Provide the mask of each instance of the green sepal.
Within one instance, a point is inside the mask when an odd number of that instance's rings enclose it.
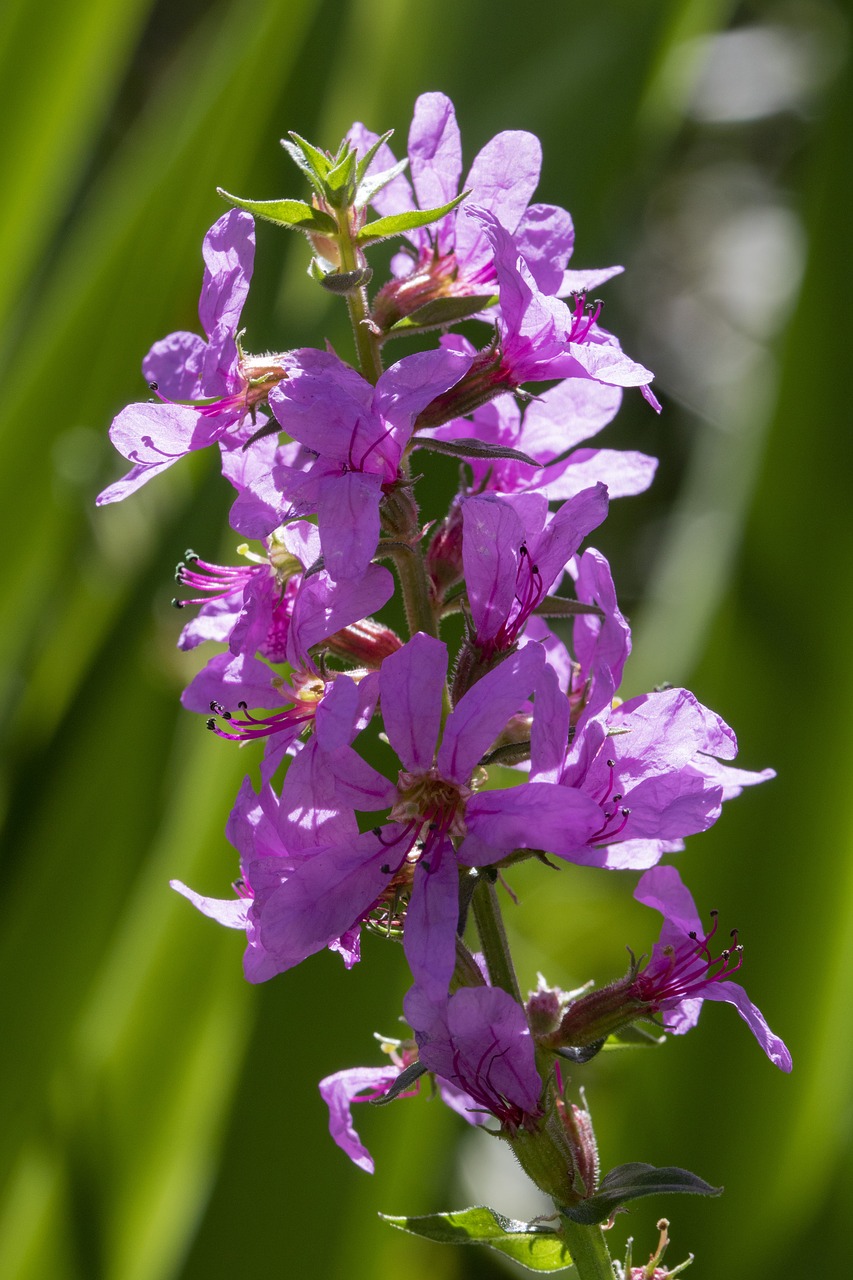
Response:
[[[422,449],[452,456],[466,458],[473,457],[487,459],[509,459],[536,466],[536,462],[523,452],[506,447],[489,445],[471,438],[460,438],[453,441],[417,436],[412,441],[412,449]],[[575,611],[591,611],[587,606]],[[597,609],[592,609],[597,613],[601,612]]]
[[[444,206],[427,210],[412,210],[381,218],[364,226],[358,233],[357,240],[361,246],[372,244],[402,234],[407,231],[427,225],[440,219],[457,206],[470,192],[465,191]]]
[[[653,1195],[677,1193],[716,1196],[722,1194],[723,1188],[715,1188],[691,1172],[677,1167],[656,1167],[646,1163],[634,1162],[615,1167],[604,1177],[596,1195],[560,1210],[562,1214],[573,1221],[586,1226],[599,1224],[607,1220],[619,1206],[629,1201]]]
[[[572,1266],[572,1260],[565,1242],[554,1230],[536,1223],[526,1223],[508,1219],[487,1207],[472,1207],[460,1211],[415,1217],[394,1217],[380,1213],[382,1219],[398,1229],[441,1243],[460,1245],[484,1245],[508,1256],[529,1271],[542,1273],[565,1270]]]
[[[562,597],[548,595],[533,610],[534,614],[547,617],[567,617],[587,614],[591,614],[604,617],[602,610],[597,606]]]
[[[454,297],[440,297],[427,302],[393,325],[382,334],[386,338],[397,336],[404,336],[414,331],[418,332],[448,325],[458,322],[498,303],[498,294],[486,294]]]
[[[217,193],[234,206],[275,224],[305,232],[311,232],[327,236],[338,234],[338,227],[331,216],[303,201],[287,199],[283,200],[259,201],[246,200],[229,193],[221,188],[217,188]]]

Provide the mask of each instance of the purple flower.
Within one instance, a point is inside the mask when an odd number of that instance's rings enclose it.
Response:
[[[374,387],[332,353],[307,349],[294,353],[296,364],[289,377],[270,392],[270,405],[281,427],[314,454],[315,461],[302,471],[288,466],[276,466],[271,479],[290,508],[287,519],[316,512],[326,571],[334,578],[352,578],[362,574],[376,551],[380,530],[380,506],[385,492],[400,481],[400,463],[411,436],[415,417],[431,400],[454,385],[470,366],[471,357],[444,349],[411,355],[385,370]]]
[[[143,362],[143,375],[160,397],[159,402],[134,403],[118,413],[109,432],[114,445],[134,466],[126,476],[100,493],[99,505],[121,500],[186,454],[217,442],[230,449],[242,446],[254,428],[250,416],[266,398],[270,386],[285,376],[284,357],[244,358],[238,344],[237,332],[252,273],[255,241],[253,217],[233,209],[218,220],[205,236],[203,248],[205,270],[198,312],[207,341],[190,332],[175,332],[153,346]]]
[[[614,697],[630,647],[630,632],[618,609],[607,560],[591,549],[581,559],[577,582],[578,597],[599,605],[604,619],[587,614],[574,620],[576,659],[574,663],[553,635],[546,645],[549,666],[537,689],[537,712],[531,733],[531,778],[557,781],[596,800],[601,817],[585,852],[572,860],[605,867],[643,869],[655,865],[663,854],[683,848],[683,838],[708,828],[718,819],[724,801],[740,793],[741,788],[773,778],[773,770],[754,772],[734,769],[726,763],[737,755],[737,741],[731,728],[685,689],[665,689],[621,702]],[[531,633],[544,643],[545,624],[538,620]]]
[[[260,738],[267,740],[261,777],[269,779],[300,736],[309,728],[334,680],[321,676],[309,650],[336,635],[343,652],[347,649],[349,629],[386,604],[395,590],[391,573],[379,565],[369,565],[361,577],[334,582],[325,571],[303,578],[301,569],[316,560],[319,547],[315,526],[299,523],[273,539],[270,563],[245,569],[234,587],[216,602],[217,609],[203,619],[201,614],[188,639],[184,631],[181,643],[211,638],[228,641],[229,650],[212,658],[184,691],[181,703],[190,710],[223,718],[224,728],[212,717],[207,725],[220,736],[241,743]],[[380,656],[400,644],[387,629],[374,645]],[[273,663],[287,662],[291,668],[288,681],[255,656],[256,652]],[[372,638],[354,635],[351,646],[360,656],[370,652]],[[258,716],[258,709],[281,708]],[[233,580],[222,571],[227,586]]]
[[[470,202],[486,209],[509,231],[542,292],[550,294],[566,293],[594,287],[622,271],[620,266],[580,272],[565,269],[574,247],[574,226],[567,210],[548,204],[528,204],[540,179],[541,145],[535,136],[524,131],[504,131],[490,140],[476,157],[464,182],[460,185],[463,148],[452,102],[444,95],[433,91],[417,99],[407,145],[412,182],[402,173],[378,191],[370,201],[383,217],[411,210],[437,208],[453,200],[461,189],[470,192]],[[382,288],[375,299],[374,317],[384,329],[435,297],[479,295],[493,290],[497,276],[486,235],[463,217],[457,207],[434,224],[407,232],[412,251],[397,253],[391,264],[396,279]],[[350,139],[362,153],[375,143],[378,137],[360,125],[352,126]],[[388,144],[382,144],[372,163],[370,173],[386,171],[396,163]]]
[[[178,880],[171,880],[171,886],[185,897],[201,912],[228,928],[245,930],[248,944],[244,955],[244,972],[248,981],[255,983],[266,981],[278,971],[273,960],[262,944],[251,910],[256,885],[263,885],[272,873],[279,884],[310,853],[295,840],[285,844],[282,838],[280,806],[270,787],[265,784],[258,797],[247,778],[243,784],[225,830],[228,838],[240,855],[240,877],[233,886],[236,897],[227,899],[218,899],[199,894]],[[360,957],[358,931],[329,940],[329,947],[341,954],[347,967],[352,967]],[[327,815],[327,830],[331,835],[350,830],[348,814]]]
[[[464,987],[437,1004],[416,986],[409,991],[404,1001],[405,1017],[414,1031],[419,1050],[419,1060],[431,1071],[466,1093],[486,1112],[499,1120],[503,1129],[513,1136],[523,1127],[532,1128],[541,1114],[540,1099],[542,1083],[536,1068],[534,1046],[523,1007],[501,988],[487,986]]]
[[[623,353],[615,337],[598,326],[599,306],[589,309],[584,293],[579,295],[573,307],[542,291],[521,255],[513,238],[489,211],[472,206],[466,209],[465,216],[480,224],[493,249],[495,268],[500,294],[500,316],[498,322],[500,357],[498,368],[489,375],[495,395],[499,387],[509,391],[528,381],[541,381],[559,378],[587,378],[610,386],[623,387],[639,386],[646,399],[659,412],[660,406],[649,387],[654,375]]]
[[[254,911],[266,947],[275,954],[282,970],[293,966],[372,913],[384,928],[404,928],[404,948],[415,979],[430,999],[443,999],[455,964],[459,865],[490,865],[530,841],[563,857],[583,847],[600,822],[600,808],[584,794],[546,783],[531,783],[507,790],[475,792],[472,774],[513,715],[526,704],[543,670],[543,653],[534,645],[508,657],[462,698],[448,717],[439,743],[447,662],[447,646],[421,632],[382,664],[379,680],[385,732],[402,765],[395,784],[368,765],[349,745],[356,733],[355,687],[343,676],[334,682],[327,720],[317,720],[315,739],[299,755],[283,781],[282,807],[308,813],[318,801],[317,787],[326,789],[327,803],[368,812],[391,809],[387,823],[321,851],[268,897],[256,895]],[[313,748],[311,778],[294,773],[308,750]]]
[[[354,1127],[351,1111],[353,1104],[380,1100],[397,1080],[403,1070],[417,1061],[417,1051],[413,1042],[384,1041],[382,1047],[391,1060],[386,1066],[349,1068],[335,1073],[320,1081],[319,1090],[329,1109],[329,1129],[334,1141],[358,1167],[370,1173],[374,1172],[374,1162]],[[438,1093],[443,1102],[474,1126],[485,1123],[487,1116],[477,1109],[474,1099],[451,1083],[436,1077]],[[410,1089],[398,1094],[398,1098],[413,1097],[420,1091],[420,1079]]]
[[[503,495],[529,491],[543,492],[551,501],[569,499],[599,481],[607,485],[610,499],[641,493],[652,483],[658,460],[638,452],[575,447],[601,431],[614,417],[622,401],[622,389],[587,379],[568,378],[533,400],[522,414],[514,397],[505,394],[477,408],[471,419],[456,419],[429,433],[437,439],[473,438],[488,445],[519,451],[536,460],[537,466],[508,458],[469,459],[475,492],[493,491]]]
[[[732,1004],[746,1023],[771,1061],[786,1073],[792,1069],[791,1056],[785,1044],[770,1029],[761,1013],[749,999],[744,989],[729,977],[741,967],[741,950],[734,930],[735,945],[714,956],[711,947],[717,928],[716,912],[710,931],[704,931],[693,900],[674,867],[660,866],[648,871],[641,877],[634,894],[637,900],[660,911],[664,918],[660,939],[653,948],[650,960],[633,981],[632,994],[655,1012],[663,1013],[665,1029],[674,1034],[683,1034],[695,1026],[704,1000],[722,1001]]]
[[[485,658],[507,651],[515,645],[534,610],[547,595],[577,551],[583,538],[605,518],[608,505],[606,486],[599,483],[563,503],[554,516],[549,515],[547,496],[536,492],[502,497],[486,494],[469,498],[462,503],[463,533],[463,555],[468,599],[474,624],[474,643]]]

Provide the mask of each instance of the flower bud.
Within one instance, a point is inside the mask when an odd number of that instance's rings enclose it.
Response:
[[[529,1025],[533,1036],[537,1040],[557,1030],[559,1026],[563,1007],[560,992],[547,987],[540,973],[538,988],[531,993],[525,1006]]]
[[[339,656],[353,661],[363,667],[378,669],[384,659],[402,647],[402,641],[390,628],[371,619],[365,619],[335,633],[324,642],[324,646]]]
[[[599,1181],[600,1167],[598,1151],[590,1114],[586,1109],[573,1104],[565,1104],[562,1099],[557,1099],[557,1108],[571,1149],[576,1171],[576,1189],[582,1193],[583,1198],[589,1198],[596,1193]]]
[[[426,568],[430,577],[436,599],[441,601],[448,590],[460,582],[464,575],[462,556],[462,536],[463,530],[461,504],[455,500],[449,513],[431,539],[426,554]]]
[[[394,482],[383,487],[383,498],[380,509],[380,516],[383,529],[390,537],[409,542],[418,530],[418,510],[411,484],[406,480]]]

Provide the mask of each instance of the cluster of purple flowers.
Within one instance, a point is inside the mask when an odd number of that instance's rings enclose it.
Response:
[[[655,459],[588,443],[615,417],[625,388],[637,388],[655,410],[651,373],[624,353],[588,294],[622,269],[570,270],[575,228],[565,209],[531,202],[540,173],[540,144],[530,133],[500,133],[475,157],[459,196],[463,153],[452,103],[433,92],[416,103],[408,144],[409,180],[387,141],[356,124],[334,158],[295,138],[286,145],[315,188],[313,202],[237,203],[205,236],[200,318],[206,339],[181,331],[154,345],[142,367],[156,398],[126,407],[112,424],[111,439],[132,469],[99,497],[102,504],[122,499],[191,451],[215,444],[235,494],[230,524],[256,547],[241,546],[241,567],[215,565],[189,552],[178,569],[182,607],[199,606],[179,638],[182,649],[214,641],[218,650],[188,686],[182,701],[223,738],[266,742],[258,787],[246,778],[226,829],[241,866],[232,898],[212,898],[174,884],[201,912],[246,935],[245,977],[260,983],[328,947],[355,965],[364,931],[401,940],[413,982],[404,1004],[413,1039],[390,1045],[388,1065],[340,1072],[321,1082],[334,1138],[362,1169],[374,1167],[351,1122],[353,1102],[416,1091],[422,1075],[433,1076],[444,1100],[474,1125],[494,1118],[505,1136],[532,1135],[566,1111],[556,1066],[560,1055],[581,1061],[609,1036],[646,1017],[678,1035],[694,1025],[704,998],[732,1002],[774,1064],[790,1069],[788,1052],[732,977],[741,960],[736,945],[717,953],[674,866],[660,862],[718,819],[724,801],[773,774],[736,769],[733,730],[685,689],[666,688],[622,701],[618,693],[632,642],[604,555],[583,543],[607,516],[609,500],[645,491],[655,474]],[[635,895],[665,917],[660,943],[617,984],[573,997],[542,986],[524,1003],[486,940],[470,951],[462,935],[503,869],[526,857],[643,873]],[[358,369],[329,348],[248,356],[239,327],[254,261],[255,223],[250,210],[307,233],[315,279],[347,299],[356,329]],[[423,526],[410,461],[416,449],[452,453],[467,463],[466,479],[444,520]],[[404,238],[388,281],[367,301],[369,246],[391,234]],[[432,346],[382,367],[386,341],[438,332]],[[410,635],[398,635],[380,617],[397,589],[403,596]],[[396,760],[382,772],[366,758],[379,728]],[[517,784],[499,790],[485,784],[493,762],[513,765]],[[464,640],[449,653],[444,622],[464,614]]]

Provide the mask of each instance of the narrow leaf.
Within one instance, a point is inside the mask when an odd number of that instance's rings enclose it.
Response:
[[[293,131],[289,131],[289,137],[293,140],[293,144],[281,143],[296,160],[295,150],[301,154],[301,160],[295,161],[320,184],[324,181],[333,162],[329,158],[326,153],[309,142]]]
[[[218,194],[235,206],[259,217],[279,225],[307,232],[311,231],[325,235],[336,235],[338,231],[337,225],[331,216],[302,201],[289,199],[266,201],[251,201],[233,195],[221,188],[217,188]]]
[[[354,203],[357,208],[361,208],[370,203],[376,193],[404,172],[409,163],[408,156],[391,167],[377,174],[366,177],[359,181]]]
[[[380,241],[429,224],[440,219],[457,206],[470,193],[466,190],[444,206],[427,210],[412,210],[381,218],[364,226],[358,234],[358,241],[360,245],[372,244]]]
[[[536,607],[533,612],[541,616],[552,617],[565,617],[583,614],[593,614],[603,618],[603,612],[599,607],[562,597],[552,596],[546,596]]]
[[[322,183],[314,170],[307,160],[301,148],[296,144],[285,139],[281,139],[281,144],[295,164],[307,178],[318,195],[322,195]]]
[[[565,1216],[583,1225],[593,1225],[603,1222],[623,1203],[650,1195],[678,1193],[716,1196],[722,1193],[723,1188],[715,1188],[691,1172],[675,1167],[656,1167],[645,1163],[635,1162],[615,1167],[605,1176],[596,1195],[562,1210]]]
[[[456,297],[441,297],[429,301],[389,328],[385,333],[385,337],[404,335],[413,331],[419,331],[451,324],[466,318],[497,304],[498,294],[485,294]]]
[[[382,145],[388,142],[393,135],[395,130],[391,129],[379,136],[369,149],[359,160],[356,172],[356,180],[360,185],[367,171],[373,159]]]
[[[552,1272],[567,1269],[573,1264],[567,1246],[553,1229],[534,1223],[526,1223],[508,1219],[489,1208],[478,1206],[454,1212],[413,1217],[396,1217],[380,1214],[384,1221],[401,1230],[441,1243],[460,1245],[483,1245],[499,1251],[533,1272]]]
[[[341,158],[328,172],[323,185],[327,201],[336,208],[343,207],[349,203],[349,198],[353,190],[356,166],[356,151],[348,150]]]
[[[658,1047],[666,1041],[666,1035],[656,1035],[635,1024],[631,1024],[610,1035],[603,1048],[608,1051],[640,1047]]]
[[[417,1080],[427,1072],[427,1067],[418,1060],[405,1068],[381,1097],[371,1099],[371,1104],[377,1106],[384,1105],[394,1100],[402,1093],[416,1083]]]
[[[466,458],[473,457],[488,459],[509,459],[536,466],[536,462],[523,452],[506,447],[490,445],[471,438],[461,438],[453,441],[417,436],[413,441],[413,448],[422,449],[448,455]],[[590,607],[579,608],[575,612],[590,611]],[[598,609],[592,608],[591,611],[599,613]],[[565,600],[566,604],[573,603]]]

